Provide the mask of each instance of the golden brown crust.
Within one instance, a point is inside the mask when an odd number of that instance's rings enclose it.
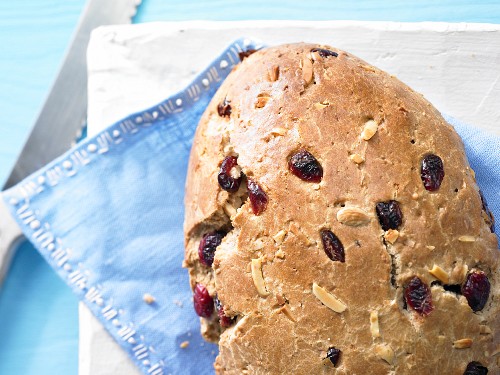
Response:
[[[330,47],[324,47],[338,53],[338,57],[322,57],[309,51],[317,45],[293,44],[258,51],[249,57],[227,78],[207,109],[197,130],[191,155],[186,188],[186,217],[185,221],[186,265],[189,269],[192,287],[202,282],[213,296],[218,295],[227,314],[238,316],[235,324],[220,334],[220,352],[215,365],[218,374],[390,374],[463,374],[469,361],[479,361],[493,374],[499,374],[496,351],[500,343],[498,291],[498,242],[484,218],[480,196],[459,137],[428,102],[396,79],[349,54]],[[222,158],[234,154],[245,175],[259,183],[270,200],[266,210],[258,217],[251,211],[244,182],[237,193],[228,193],[218,186],[217,175]],[[431,268],[439,266],[452,284],[463,284],[467,273],[473,270],[483,270],[491,282],[491,293],[486,308],[474,314],[464,296],[443,290]],[[434,310],[427,316],[421,316],[403,303],[403,289],[414,275],[430,286]],[[324,172],[321,183],[306,182],[289,172],[288,163],[290,154],[304,148],[319,160]],[[429,153],[441,156],[446,173],[441,186],[435,193],[425,190],[420,175],[420,162]],[[379,201],[398,201],[403,214],[403,221],[397,232],[383,233],[374,208]],[[199,263],[197,250],[202,234],[219,229],[229,231],[216,252],[212,269]],[[345,263],[332,261],[325,255],[320,235],[322,228],[333,231],[345,247]],[[312,290],[314,282],[347,308],[337,313],[322,303]],[[336,367],[324,361],[328,348],[333,346],[343,351]],[[216,108],[226,97],[232,109],[230,117],[220,117]],[[348,220],[351,208],[367,215],[359,225],[351,225]],[[263,279],[257,282],[252,275],[251,259],[259,259]],[[217,341],[219,328],[213,326],[204,336]],[[372,119],[378,125],[375,130],[363,132],[366,123]],[[258,290],[258,282],[268,295]]]

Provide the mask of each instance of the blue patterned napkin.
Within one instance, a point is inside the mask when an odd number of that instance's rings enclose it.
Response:
[[[181,268],[183,256],[183,197],[188,157],[194,132],[200,117],[221,82],[239,60],[239,52],[260,47],[253,42],[240,40],[233,44],[185,90],[150,109],[130,116],[84,142],[5,193],[4,197],[25,234],[60,276],[84,302],[145,374],[212,374],[217,347],[204,342],[200,336],[198,319],[193,310],[187,271]],[[500,218],[500,139],[449,119],[463,138],[471,164],[492,211]]]

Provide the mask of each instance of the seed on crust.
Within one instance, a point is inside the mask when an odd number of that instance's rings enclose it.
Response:
[[[378,129],[378,124],[373,120],[368,120],[365,124],[362,131],[361,136],[363,140],[368,141],[375,135]]]
[[[270,294],[267,290],[265,284],[265,283],[262,272],[262,261],[259,257],[258,259],[252,259],[251,264],[251,272],[253,281],[258,293],[261,297],[265,297],[269,295]]]
[[[356,227],[368,224],[371,220],[371,217],[363,210],[359,208],[355,207],[345,207],[340,209],[337,213],[337,220],[341,223],[345,225],[352,226]]]
[[[472,346],[473,340],[469,338],[463,338],[465,339],[461,339],[454,341],[453,346],[456,349],[464,349],[469,348]]]
[[[432,269],[428,271],[430,272],[429,273],[444,284],[449,284],[449,275],[440,267],[434,264]]]
[[[314,282],[312,290],[314,295],[326,306],[335,312],[340,313],[344,312],[347,308],[347,306],[339,300],[333,295],[315,283]]]

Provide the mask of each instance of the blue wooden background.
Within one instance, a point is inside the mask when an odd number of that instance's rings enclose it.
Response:
[[[84,4],[84,0],[0,0],[0,185],[5,181],[56,74],[65,50]],[[18,251],[11,270],[0,292],[0,374],[47,375],[59,374],[68,375],[77,374],[78,356],[78,327],[77,300],[30,246],[25,244]],[[235,1],[225,0],[210,1],[194,0],[180,2],[171,0],[144,0],[133,22],[193,20],[247,20],[254,19],[351,20],[477,22],[500,23],[500,0],[446,0],[394,1],[372,0],[344,1],[311,1],[295,0],[286,2],[274,0]]]

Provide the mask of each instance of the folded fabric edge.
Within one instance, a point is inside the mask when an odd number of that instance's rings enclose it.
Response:
[[[40,170],[36,172],[2,194],[6,204],[25,235],[57,273],[89,308],[143,372],[149,375],[159,375],[168,370],[159,355],[149,351],[147,342],[140,343],[138,329],[132,330],[129,324],[118,322],[113,319],[118,308],[110,304],[102,298],[97,287],[88,285],[86,278],[71,261],[70,253],[63,240],[54,235],[54,229],[38,215],[32,204],[36,196],[47,190],[62,186],[65,180],[73,178],[87,165],[95,164],[101,155],[109,153],[133,138],[137,141],[137,135],[154,125],[165,125],[176,115],[191,108],[203,97],[211,98],[225,78],[240,61],[240,54],[250,49],[259,49],[263,47],[260,42],[246,38],[240,38],[231,44],[183,90],[154,106],[145,110],[130,115],[94,136],[85,140]],[[148,357],[147,361],[142,359]]]

